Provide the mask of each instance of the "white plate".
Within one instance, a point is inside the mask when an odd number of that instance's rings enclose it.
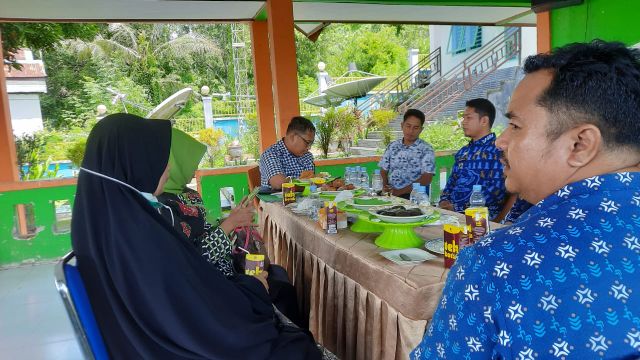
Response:
[[[353,207],[360,210],[364,210],[366,211],[377,208],[383,208],[391,206],[396,205],[396,203],[395,199],[391,198],[390,200],[389,198],[390,203],[388,204],[377,204],[373,205],[359,204],[355,204],[354,200],[353,199],[349,199],[345,202]],[[372,197],[370,197],[359,197],[362,199],[368,199]]]
[[[396,250],[381,252],[380,255],[395,263],[399,265],[415,265],[423,262],[428,260],[435,259],[436,256],[425,251],[421,249],[415,248],[407,248],[409,249]],[[406,260],[401,258],[399,254],[403,254],[412,260]]]
[[[444,253],[444,242],[443,238],[437,238],[439,239],[434,239],[426,241],[424,246],[428,251],[439,254],[443,255]]]

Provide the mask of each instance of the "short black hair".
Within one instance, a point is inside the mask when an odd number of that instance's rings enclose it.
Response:
[[[637,118],[640,113],[640,51],[636,49],[629,49],[623,43],[594,40],[589,43],[574,43],[556,49],[550,54],[540,54],[528,57],[524,65],[524,70],[527,74],[542,70],[549,70],[553,72],[553,78],[549,86],[538,99],[538,104],[546,109],[552,116],[547,131],[549,139],[554,140],[567,130],[579,124],[589,123],[598,127],[602,135],[605,147],[630,147],[639,150],[640,122]]]
[[[476,113],[479,114],[480,118],[487,116],[489,119],[489,129],[493,126],[496,114],[496,110],[494,105],[488,100],[484,98],[478,98],[469,100],[465,104],[465,106],[473,108]]]
[[[409,109],[404,113],[403,118],[403,122],[407,120],[407,118],[411,117],[415,117],[419,119],[421,123],[421,125],[424,125],[425,119],[425,114],[421,111],[417,109]]]
[[[309,131],[314,132],[315,134],[316,129],[312,122],[308,119],[304,117],[300,116],[294,116],[291,120],[287,128],[286,134],[294,132],[304,134]]]

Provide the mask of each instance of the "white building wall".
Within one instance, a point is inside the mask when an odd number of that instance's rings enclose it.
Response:
[[[465,59],[480,50],[481,48],[475,49],[457,54],[453,54],[448,51],[449,40],[451,28],[451,25],[430,25],[429,29],[430,33],[430,46],[431,52],[439,47],[441,48],[442,69],[442,74],[444,74],[459,64]],[[521,32],[522,36],[522,57],[523,61],[528,56],[537,53],[537,31],[535,27],[523,27]],[[484,26],[482,30],[482,42],[483,46],[489,42],[504,31],[506,27]],[[514,59],[503,65],[503,67],[519,66],[518,59]]]
[[[38,94],[8,94],[13,133],[19,137],[25,134],[30,134],[44,129],[40,105],[39,96]]]

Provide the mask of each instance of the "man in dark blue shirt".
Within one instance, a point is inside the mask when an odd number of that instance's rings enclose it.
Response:
[[[439,206],[444,209],[462,212],[469,206],[469,201],[474,185],[481,185],[486,204],[489,209],[491,219],[495,219],[502,211],[505,203],[506,193],[503,176],[503,166],[500,162],[500,151],[495,145],[496,135],[490,131],[494,122],[496,111],[492,103],[486,99],[479,98],[467,101],[462,124],[464,134],[472,140],[455,154],[455,162],[445,188],[442,192]]]
[[[412,359],[532,359],[536,358],[581,359],[636,359],[640,357],[640,156],[640,51],[628,49],[622,44],[596,40],[588,44],[572,44],[555,50],[553,54],[540,54],[527,58],[524,67],[526,75],[513,93],[507,115],[510,124],[495,143],[503,151],[507,189],[534,205],[510,226],[497,230],[461,251],[448,276],[439,305],[421,343],[411,354]]]

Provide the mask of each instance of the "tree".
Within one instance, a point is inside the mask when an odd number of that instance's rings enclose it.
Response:
[[[60,42],[66,39],[93,39],[103,25],[93,24],[65,23],[15,23],[8,22],[4,23],[0,23],[0,33],[2,36],[3,59],[12,63],[12,66],[19,69],[20,65],[15,62],[14,54],[21,48],[28,48],[32,50],[47,50],[51,49]]]
[[[193,31],[168,24],[128,24],[114,23],[109,25],[109,31],[105,34],[100,34],[91,42],[76,40],[65,41],[65,45],[74,50],[81,58],[96,57],[104,59],[115,59],[116,64],[122,69],[126,69],[126,75],[147,89],[151,102],[157,103],[186,85],[174,69],[181,67],[193,68],[195,64],[195,58],[199,55],[215,56],[220,53],[219,47],[213,40]]]

